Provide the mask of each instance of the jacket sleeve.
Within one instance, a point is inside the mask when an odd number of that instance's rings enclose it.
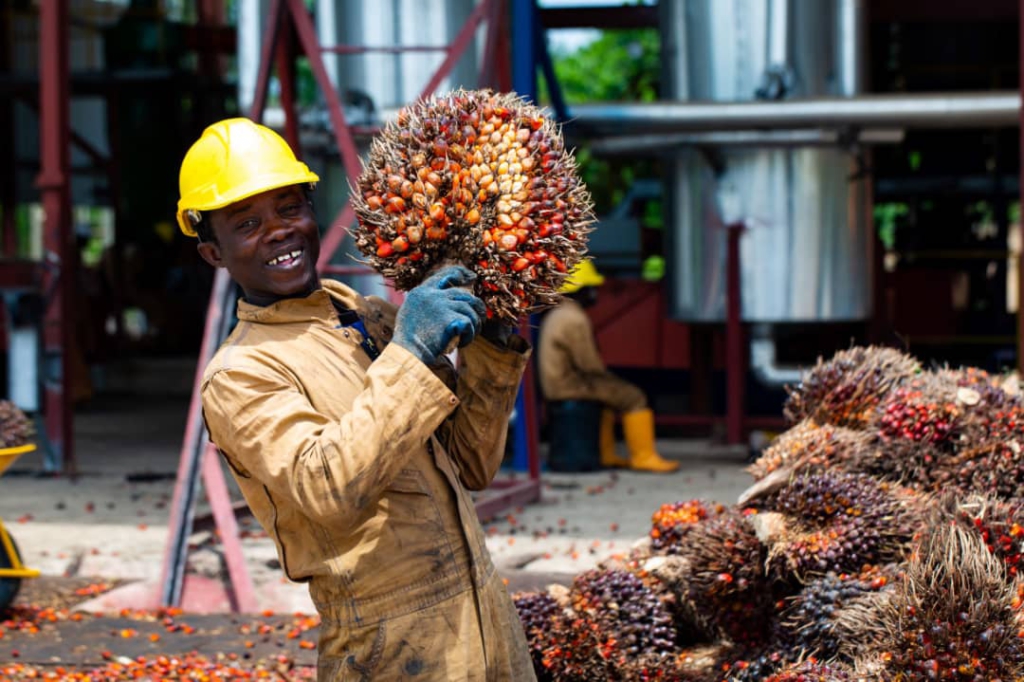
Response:
[[[588,375],[604,374],[607,370],[601,356],[594,337],[593,327],[584,313],[575,317],[563,328],[561,341],[573,364],[580,373]]]
[[[437,436],[449,454],[459,466],[462,483],[470,490],[483,490],[488,486],[500,467],[503,459],[509,418],[514,405],[521,379],[530,355],[530,345],[518,336],[512,336],[508,348],[501,348],[483,339],[477,340],[459,352],[460,365],[458,373],[457,393],[460,401],[459,407],[438,431]]]
[[[207,379],[202,392],[204,414],[212,439],[240,475],[254,477],[268,487],[273,495],[289,498],[313,520],[335,523],[354,518],[368,505],[373,503],[408,461],[456,407],[459,399],[412,354],[391,343],[367,371],[363,389],[356,397],[349,412],[336,422],[316,411],[303,393],[288,378],[269,369],[222,368]]]

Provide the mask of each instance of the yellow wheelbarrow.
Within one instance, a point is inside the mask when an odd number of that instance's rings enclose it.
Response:
[[[40,571],[27,568],[23,565],[18,551],[13,539],[7,531],[1,519],[0,522],[0,611],[12,603],[19,590],[22,579],[39,577]],[[27,444],[21,446],[0,448],[0,476],[23,454],[36,450],[36,444]]]

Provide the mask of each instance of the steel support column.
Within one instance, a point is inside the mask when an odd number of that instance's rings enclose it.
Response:
[[[44,407],[48,445],[47,468],[55,470],[62,467],[65,473],[73,476],[76,472],[73,443],[71,385],[66,353],[73,342],[72,330],[75,262],[71,239],[69,124],[68,0],[42,0],[40,7],[40,91],[40,149],[41,171],[37,179],[44,211],[44,251],[46,306],[43,335],[45,353],[44,384]]]
[[[740,245],[740,240],[745,228],[742,222],[728,225],[727,268],[727,301],[726,346],[727,399],[726,429],[727,443],[737,444],[742,443],[744,428],[745,378],[745,364],[744,337],[742,323],[742,295]]]

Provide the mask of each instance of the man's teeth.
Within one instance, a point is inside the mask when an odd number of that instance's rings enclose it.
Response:
[[[291,252],[277,257],[267,261],[267,264],[272,266],[286,261],[292,260],[298,257],[302,252],[302,250],[296,250]]]

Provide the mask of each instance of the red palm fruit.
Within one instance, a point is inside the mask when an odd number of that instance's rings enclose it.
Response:
[[[593,218],[589,195],[576,171],[575,160],[565,147],[560,130],[540,110],[516,96],[485,91],[458,91],[412,104],[373,141],[367,163],[353,193],[358,225],[353,232],[358,247],[368,256],[369,263],[403,291],[417,285],[430,271],[419,263],[462,263],[473,269],[481,259],[504,266],[477,270],[476,292],[499,318],[511,323],[526,310],[544,308],[559,301],[558,290],[567,273],[585,254],[586,240]],[[375,238],[391,241],[401,233],[396,221],[399,214],[404,218],[407,232],[416,223],[430,232],[418,241],[410,235],[408,252],[378,256]],[[367,200],[367,193],[380,195],[382,187],[391,192],[379,200]],[[533,259],[525,253],[548,253],[548,258]]]

